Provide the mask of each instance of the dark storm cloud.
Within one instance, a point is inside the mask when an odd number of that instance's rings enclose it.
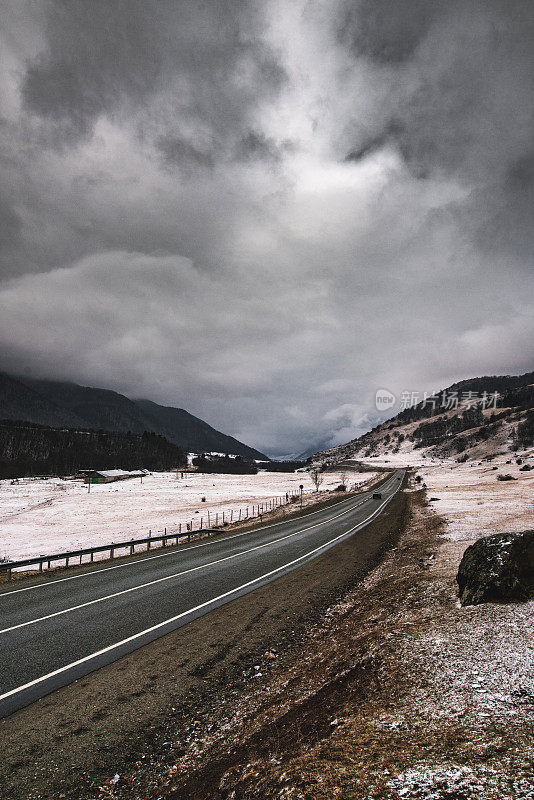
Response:
[[[534,184],[534,153],[525,156],[521,156],[510,164],[506,174],[506,184],[511,192],[522,191],[530,192]]]
[[[177,0],[53,0],[47,5],[46,50],[29,65],[22,87],[22,94],[26,107],[32,112],[57,122],[66,135],[88,135],[100,115],[129,113],[158,92],[171,90],[174,105],[182,115],[200,119],[212,126],[214,137],[227,135],[232,126],[240,123],[253,99],[249,86],[242,85],[239,74],[245,70],[257,96],[276,90],[283,80],[283,71],[264,47],[254,41],[254,16],[243,0],[227,0],[220,2]]]
[[[22,222],[19,216],[8,201],[0,196],[0,273],[5,271],[10,265],[21,240]]]
[[[533,330],[534,86],[534,4],[528,1],[472,0],[264,0],[47,0],[0,0],[4,6],[0,31],[6,68],[0,75],[0,267],[0,368],[81,381],[184,407],[262,450],[281,454],[348,439],[375,422],[374,389],[434,389],[475,373],[524,372],[531,367]]]
[[[214,163],[214,157],[212,153],[208,152],[203,152],[198,149],[192,144],[175,137],[164,136],[157,139],[156,146],[161,152],[166,162],[173,165],[181,166],[212,167]]]
[[[373,3],[366,0],[350,1],[346,7],[339,30],[340,39],[351,47],[356,54],[368,56],[380,62],[388,64],[401,64],[412,57],[417,46],[427,33],[431,24],[443,14],[444,7],[453,5],[450,1],[438,2],[434,0],[379,0]]]
[[[378,3],[350,3],[344,15],[339,37],[357,56],[377,62],[382,70],[390,69],[391,92],[380,116],[373,121],[374,129],[368,130],[359,123],[356,143],[350,149],[346,160],[357,160],[384,146],[396,147],[414,177],[448,176],[469,186],[471,194],[469,225],[481,248],[493,249],[502,245],[517,251],[518,256],[533,257],[531,229],[534,220],[531,168],[534,151],[534,4],[521,0],[485,3],[423,0],[388,0]]]
[[[0,197],[0,243],[2,247],[9,247],[19,241],[22,224],[20,218],[7,201]]]
[[[261,104],[274,100],[286,81],[284,68],[260,33],[264,24],[258,9],[243,0],[219,2],[180,0],[50,0],[40,10],[40,36],[35,43],[35,54],[24,59],[8,77],[18,76],[23,115],[17,123],[8,120],[0,134],[2,180],[10,182],[17,205],[27,211],[19,251],[4,262],[3,275],[51,269],[98,249],[115,248],[177,252],[193,256],[207,268],[218,260],[213,252],[215,228],[227,229],[230,204],[227,194],[238,190],[240,180],[192,188],[193,198],[186,188],[152,175],[154,156],[168,172],[176,166],[184,179],[236,159],[277,159],[277,143],[259,131],[251,136]],[[99,140],[108,140],[109,124],[125,132],[124,164],[100,164]],[[146,179],[145,192],[155,192],[158,181],[161,208],[141,209],[140,195]],[[10,5],[11,12],[34,22],[34,4]],[[211,230],[204,231],[196,203],[212,216]],[[98,125],[106,127],[106,133],[99,137]],[[238,208],[239,197],[230,202]]]
[[[236,157],[240,160],[244,161],[257,159],[276,162],[281,159],[283,148],[279,148],[274,140],[265,136],[262,132],[250,131],[238,142],[236,150]]]
[[[396,120],[392,120],[385,126],[384,130],[377,135],[373,136],[359,144],[357,148],[349,152],[344,159],[345,162],[357,162],[369,156],[388,145],[399,146],[402,152],[401,140],[403,133],[402,125]]]

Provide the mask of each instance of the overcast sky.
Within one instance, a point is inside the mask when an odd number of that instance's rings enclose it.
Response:
[[[0,366],[8,371],[101,386],[186,409],[262,451],[278,455],[349,440],[376,422],[375,390],[434,390],[466,376],[521,373],[533,368],[534,316],[534,2],[527,0],[0,0],[2,71],[0,79]]]

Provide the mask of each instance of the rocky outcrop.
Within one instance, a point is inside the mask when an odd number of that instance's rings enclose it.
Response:
[[[483,538],[467,548],[461,561],[457,576],[461,605],[472,605],[488,602],[500,602],[523,601],[534,596],[534,530],[521,533],[511,534],[498,534]]]

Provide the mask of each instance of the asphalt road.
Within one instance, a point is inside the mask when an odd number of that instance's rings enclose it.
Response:
[[[186,545],[172,551],[152,552],[143,557],[112,564],[103,561],[102,566],[18,588],[7,589],[0,593],[0,718],[61,687],[218,607],[267,583],[300,566],[359,530],[378,516],[401,485],[404,472],[399,469],[380,487],[381,499],[372,499],[372,491],[353,496],[331,507],[309,513],[299,518],[260,527],[251,531]]]

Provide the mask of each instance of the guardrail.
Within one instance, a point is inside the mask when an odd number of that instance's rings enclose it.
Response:
[[[16,561],[0,562],[0,573],[7,573],[7,579],[10,580],[14,569],[37,565],[39,573],[43,572],[44,564],[50,569],[52,562],[65,561],[65,567],[69,567],[69,561],[73,559],[79,559],[78,564],[82,564],[83,557],[89,555],[88,563],[94,562],[94,554],[109,551],[109,558],[114,559],[116,550],[129,548],[129,556],[134,554],[136,546],[145,545],[147,552],[156,542],[161,542],[161,547],[169,546],[169,540],[175,540],[176,546],[180,540],[189,542],[193,538],[201,538],[205,535],[223,533],[224,528],[203,528],[196,531],[189,531],[185,533],[166,533],[159,535],[85,548],[49,555],[42,555]]]
[[[64,561],[67,568],[71,559],[78,559],[78,565],[82,564],[83,557],[89,555],[88,563],[94,563],[94,554],[109,551],[109,559],[114,559],[116,550],[129,548],[129,555],[134,555],[136,545],[146,545],[146,551],[150,550],[155,543],[160,542],[162,547],[168,546],[170,540],[175,540],[175,546],[181,541],[191,542],[192,538],[199,539],[206,535],[222,533],[226,527],[203,527],[203,519],[200,519],[200,526],[197,530],[193,530],[193,519],[187,526],[187,533],[182,532],[180,523],[178,532],[167,533],[166,528],[164,534],[101,545],[48,555],[40,555],[16,561],[0,561],[0,575],[7,572],[7,580],[12,579],[12,570],[38,565],[38,572],[42,574],[45,562],[50,570],[52,562]],[[283,496],[257,504],[257,518],[255,514],[255,505],[252,506],[252,516],[249,516],[249,506],[242,521],[257,519],[263,519],[263,514],[285,505]],[[285,495],[287,505],[302,496],[298,492]],[[311,490],[304,490],[303,494],[315,492]],[[223,526],[225,526],[224,513],[222,513]],[[241,521],[241,509],[238,520]],[[367,481],[360,485],[363,487]]]

